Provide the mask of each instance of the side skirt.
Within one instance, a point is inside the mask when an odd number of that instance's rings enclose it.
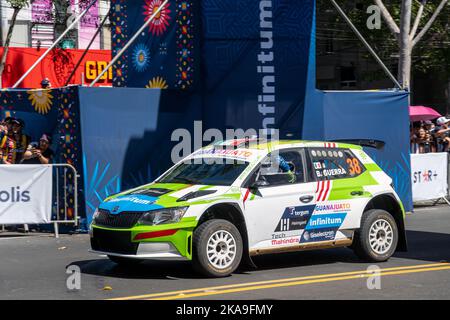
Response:
[[[289,252],[303,251],[319,249],[322,249],[351,246],[353,239],[349,238],[345,239],[326,241],[316,242],[300,244],[291,246],[287,246],[272,248],[266,248],[250,249],[250,256],[256,256],[266,254]]]

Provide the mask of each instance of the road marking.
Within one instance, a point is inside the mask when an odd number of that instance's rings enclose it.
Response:
[[[358,274],[360,275],[355,275],[340,277],[336,277],[320,279],[308,280],[291,282],[274,284],[268,285],[254,286],[231,289],[222,290],[214,292],[208,293],[206,292],[180,295],[152,298],[152,300],[167,300],[184,299],[196,297],[207,296],[222,294],[233,293],[245,291],[252,291],[256,290],[276,288],[281,287],[296,286],[300,285],[316,283],[323,283],[335,281],[340,281],[353,279],[362,278],[373,276],[372,274]],[[423,272],[445,270],[450,270],[450,265],[445,267],[439,267],[419,269],[405,270],[401,271],[385,272],[379,273],[379,276],[406,274],[419,272]]]
[[[235,284],[209,287],[148,294],[113,298],[111,300],[153,299],[174,299],[213,295],[245,291],[273,288],[279,287],[300,285],[312,283],[316,283],[369,277],[374,275],[374,271],[361,270],[357,271],[318,275],[290,278]],[[450,263],[436,263],[432,264],[426,264],[387,268],[381,269],[377,272],[380,276],[432,271],[445,270],[450,269]]]

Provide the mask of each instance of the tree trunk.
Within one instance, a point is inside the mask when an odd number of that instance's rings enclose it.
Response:
[[[11,23],[8,29],[8,32],[4,46],[4,50],[0,63],[0,88],[3,88],[3,85],[2,78],[5,66],[8,53],[9,49],[10,42],[18,14],[21,9],[22,8],[14,8],[13,15],[11,21]]]
[[[403,88],[409,90],[410,88],[411,64],[411,53],[412,47],[410,38],[411,22],[411,12],[412,0],[402,0],[400,27],[399,47],[400,49],[398,69],[398,79]]]

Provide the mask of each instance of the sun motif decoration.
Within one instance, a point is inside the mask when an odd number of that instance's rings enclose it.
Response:
[[[132,58],[132,62],[135,69],[139,72],[143,72],[149,67],[150,61],[150,52],[146,45],[142,43],[137,45],[136,45],[133,51]]]
[[[152,34],[158,36],[164,33],[169,25],[169,22],[171,19],[170,15],[171,11],[169,8],[169,1],[163,7],[156,15],[149,25],[149,28]],[[162,0],[145,0],[144,9],[145,21],[148,21],[153,14],[161,7],[164,1]]]
[[[28,100],[29,99],[30,100],[33,107],[34,107],[35,111],[41,114],[47,114],[51,109],[53,103],[52,101],[53,97],[50,92],[52,91],[48,90],[31,90],[26,92],[29,94]]]
[[[165,80],[161,77],[157,76],[158,77],[155,77],[151,80],[150,80],[148,85],[146,85],[146,88],[154,88],[167,89],[168,87],[168,86]]]

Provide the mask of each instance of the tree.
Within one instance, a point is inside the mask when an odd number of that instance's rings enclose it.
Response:
[[[33,0],[27,1],[29,0],[6,0],[13,10],[13,14],[11,20],[11,22],[9,26],[7,36],[4,45],[4,49],[3,54],[0,61],[0,88],[2,88],[2,77],[5,66],[10,44],[11,39],[15,25],[17,17],[22,8],[23,8],[33,2]]]
[[[424,11],[427,5],[427,0],[421,0],[414,20],[414,24],[411,26],[412,16],[412,0],[402,0],[399,21],[399,27],[382,0],[374,0],[374,2],[381,10],[381,14],[389,29],[398,42],[399,50],[398,73],[398,80],[405,89],[410,89],[412,56],[412,51],[430,29],[437,18],[448,2],[448,0],[441,0],[439,5],[435,7],[431,16],[419,32],[419,27],[422,23]]]
[[[402,0],[392,1],[385,1],[383,6],[378,8],[384,10],[384,21],[392,19],[391,23],[381,23],[381,28],[368,28],[367,23],[373,12],[369,13],[368,8],[374,5],[375,0],[362,0],[344,1],[340,0],[339,4],[348,15],[352,21],[388,67],[397,73],[397,77],[400,83],[404,83],[403,76],[405,75],[407,84],[406,88],[411,89],[411,79],[414,74],[421,73],[439,74],[442,78],[450,79],[450,19],[450,6],[441,0],[432,1],[414,0],[411,3],[410,29],[409,33],[412,37],[408,51],[401,50],[400,27],[407,28],[406,18],[402,20],[403,11]],[[362,43],[355,36],[353,32],[333,7],[328,0],[317,0],[317,15],[318,23],[317,36],[318,42],[323,44],[327,41],[337,42],[341,47],[345,47],[344,52],[358,48],[366,60],[372,59],[369,53]],[[370,70],[359,74],[361,80],[371,81],[387,78],[381,68],[377,71]],[[403,51],[404,58],[400,58]]]
[[[54,20],[54,31],[55,39],[59,37],[66,29],[69,24],[73,21],[74,17],[74,13],[72,10],[70,0],[52,0],[53,4],[54,10],[50,13],[52,22]],[[93,1],[91,0],[78,0],[78,6],[81,12],[83,10]],[[65,39],[70,40],[75,40],[77,37],[77,29],[73,29],[66,35]]]

